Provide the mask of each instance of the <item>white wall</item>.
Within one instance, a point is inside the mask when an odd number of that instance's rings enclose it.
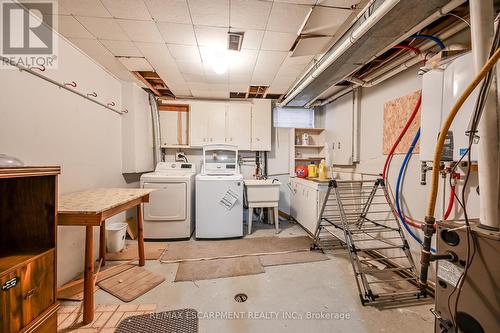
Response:
[[[62,169],[59,179],[59,190],[60,194],[96,187],[122,187],[127,186],[122,176],[122,147],[121,128],[122,116],[30,74],[13,69],[0,69],[0,152],[18,157],[27,165],[60,165]],[[83,270],[84,248],[84,227],[58,227],[58,284],[60,285],[73,278]],[[86,56],[79,52],[79,57],[72,60],[76,63],[93,64],[98,75],[93,74],[92,80],[109,79],[110,75]],[[59,56],[64,57],[65,49],[74,47],[61,38],[59,42],[60,49]],[[95,240],[98,240],[98,228],[95,228]],[[116,218],[123,220],[123,215]],[[83,76],[91,74],[79,73]],[[115,95],[121,95],[118,90]]]

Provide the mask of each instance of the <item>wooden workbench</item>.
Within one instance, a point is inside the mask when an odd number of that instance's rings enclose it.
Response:
[[[60,197],[58,205],[58,225],[63,226],[86,226],[86,232],[85,254],[84,277],[84,304],[83,323],[87,324],[93,321],[94,313],[94,264],[93,241],[93,227],[100,227],[100,243],[99,250],[100,264],[98,269],[105,263],[106,243],[106,228],[105,220],[115,215],[134,207],[137,209],[137,219],[139,266],[143,266],[145,263],[141,203],[149,202],[149,195],[154,189],[109,188],[98,188],[67,194]]]

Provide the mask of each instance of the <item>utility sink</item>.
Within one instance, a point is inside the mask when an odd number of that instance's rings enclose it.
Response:
[[[280,181],[270,179],[262,180],[252,180],[244,180],[245,188],[246,192],[247,200],[249,204],[257,204],[261,207],[273,207],[277,206],[279,199],[279,191],[281,183]]]

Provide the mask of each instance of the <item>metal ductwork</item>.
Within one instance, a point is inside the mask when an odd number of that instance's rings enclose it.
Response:
[[[303,107],[330,87],[340,82],[392,45],[400,37],[406,33],[411,33],[413,28],[451,2],[458,2],[447,0],[428,0],[424,1],[404,0],[374,0],[368,5],[366,10],[360,14],[355,22],[321,59],[289,92],[282,104],[289,106]],[[363,27],[370,23],[368,30],[363,31]]]

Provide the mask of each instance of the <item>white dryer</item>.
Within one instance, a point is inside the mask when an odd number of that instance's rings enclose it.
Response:
[[[202,172],[196,176],[196,238],[222,238],[243,237],[243,176],[240,174],[237,159],[238,151],[236,146],[228,145],[205,145],[203,148],[203,161]]]
[[[144,238],[149,239],[185,239],[191,237],[194,227],[194,208],[195,182],[196,166],[190,163],[168,162],[159,162],[154,172],[141,175],[141,188],[151,188],[156,190],[150,194],[150,202],[143,204],[143,220]]]

